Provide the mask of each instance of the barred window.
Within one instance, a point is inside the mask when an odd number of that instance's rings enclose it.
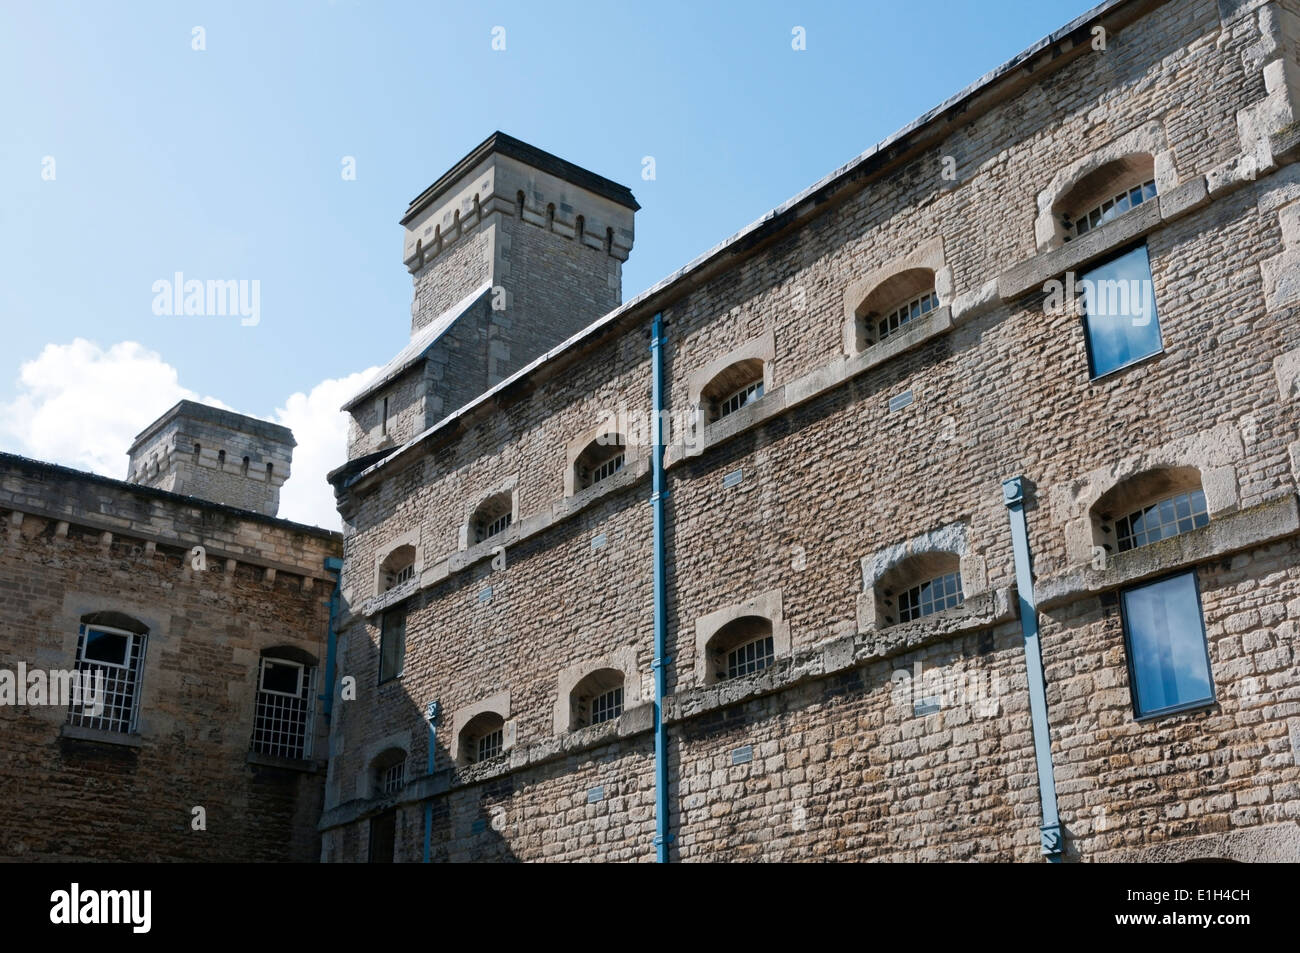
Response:
[[[961,605],[963,601],[962,587],[959,571],[943,575],[902,592],[899,597],[899,612],[900,622],[906,622]]]
[[[499,728],[478,738],[476,745],[476,761],[481,761],[496,757],[501,754],[503,746],[503,730]]]
[[[717,414],[717,420],[726,417],[745,406],[763,397],[763,384],[761,380],[746,385],[723,399],[718,403]]]
[[[617,718],[622,714],[623,704],[623,690],[620,686],[595,697],[591,702],[591,724],[598,724]]]
[[[380,567],[381,585],[381,591],[386,592],[405,584],[415,577],[415,560],[416,554],[415,547],[411,545],[404,545],[396,548],[386,557]]]
[[[932,290],[893,309],[877,322],[877,341],[881,341],[910,322],[938,308],[939,304],[937,294]]]
[[[261,660],[252,746],[254,751],[267,755],[297,759],[310,758],[312,749],[312,720],[314,709],[315,667],[293,660],[264,656]]]
[[[146,633],[94,624],[83,623],[79,630],[76,664],[77,678],[91,695],[73,699],[69,706],[67,723],[75,726],[122,733],[133,733],[137,730],[140,689],[147,637]],[[102,699],[102,711],[95,701],[96,696]]]
[[[1115,524],[1118,547],[1121,552],[1181,534],[1207,525],[1209,521],[1206,499],[1201,488],[1186,493],[1182,493],[1149,505],[1118,519]]]
[[[405,784],[405,774],[406,760],[404,758],[382,769],[381,778],[381,793],[385,795],[396,793]]]
[[[1156,197],[1157,189],[1153,179],[1120,192],[1081,214],[1071,222],[1067,217],[1067,227],[1072,235],[1066,237],[1078,237],[1112,220],[1122,214]]]
[[[626,446],[624,438],[617,434],[607,434],[594,440],[575,460],[575,489],[581,489],[591,487],[609,478],[624,468],[626,459]]]
[[[483,501],[475,511],[471,519],[473,538],[474,543],[483,542],[503,532],[512,524],[513,498],[511,492],[500,492]]]
[[[763,670],[771,664],[774,659],[774,643],[771,635],[747,643],[732,650],[727,654],[727,664],[726,675],[728,679],[739,677]]]

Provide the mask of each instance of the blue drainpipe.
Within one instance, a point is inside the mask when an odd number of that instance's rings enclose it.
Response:
[[[1053,770],[1037,614],[1024,508],[1024,478],[1020,476],[1003,481],[1004,501],[1008,508],[1013,545],[1019,612],[1024,643],[1032,726],[1042,817],[1040,836],[1042,854],[1051,862],[1060,862],[1063,857],[1063,831],[1059,818]]]
[[[434,774],[436,747],[436,728],[440,707],[439,702],[435,700],[428,703],[426,707],[426,718],[429,727],[428,740],[427,772],[430,777]],[[432,794],[425,800],[424,817],[424,830],[423,863],[429,863],[431,859],[432,801]]]
[[[666,670],[670,660],[667,654],[666,591],[666,559],[664,503],[668,495],[664,483],[663,412],[665,408],[663,357],[664,338],[662,312],[656,312],[653,319],[650,349],[652,356],[652,403],[653,407],[652,492],[654,556],[653,579],[654,623],[654,655],[652,664],[655,687],[653,711],[655,754],[655,770],[656,858],[659,863],[669,862],[668,847],[670,842],[668,804],[667,740],[662,708],[666,692]]]
[[[324,560],[324,568],[335,575],[334,585],[330,595],[326,668],[324,690],[320,696],[323,702],[323,712],[327,725],[330,721],[333,707],[336,659],[336,644],[337,638],[336,625],[340,599],[341,573],[343,566],[342,559],[335,557],[329,557]]]

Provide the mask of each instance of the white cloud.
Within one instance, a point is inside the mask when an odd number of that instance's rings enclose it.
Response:
[[[127,474],[126,452],[136,435],[178,400],[187,399],[226,409],[233,409],[216,398],[201,396],[180,385],[177,369],[137,342],[121,342],[106,349],[79,337],[67,345],[48,344],[35,359],[22,363],[16,399],[0,406],[0,444],[16,453],[121,479]],[[308,392],[291,394],[274,419],[292,429],[296,440],[290,476],[281,493],[280,517],[336,529],[340,525],[326,473],[346,461],[347,420],[338,408],[377,371],[373,368],[344,378],[323,380]]]

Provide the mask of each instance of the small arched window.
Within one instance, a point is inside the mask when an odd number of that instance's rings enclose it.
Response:
[[[584,489],[604,481],[623,469],[626,461],[626,444],[623,435],[615,433],[608,433],[594,439],[577,457],[574,464],[575,489]]]
[[[241,469],[241,475],[246,476],[248,475],[250,467],[250,457],[245,456],[242,458]]]
[[[764,670],[774,661],[775,653],[772,621],[761,616],[743,616],[728,623],[718,630],[708,642],[706,648],[710,681],[720,681],[742,677]]]
[[[585,231],[585,218],[581,215],[577,215],[575,223],[575,238],[580,244],[583,240]]]
[[[605,254],[612,254],[613,240],[613,227],[607,227],[605,235],[604,248]]]
[[[481,207],[479,195],[476,193],[473,198],[473,215],[476,221],[481,217]]]
[[[470,524],[474,543],[481,543],[502,533],[511,525],[513,517],[513,497],[510,492],[504,491],[493,495],[482,502],[471,517]]]
[[[461,218],[460,211],[456,210],[454,216],[452,233],[454,239],[461,235]]]
[[[224,468],[226,460],[226,451],[223,449],[218,451],[218,461],[219,467]]]
[[[1148,154],[1136,154],[1108,162],[1084,176],[1054,205],[1053,210],[1064,232],[1063,239],[1068,242],[1155,198],[1157,194],[1153,157]]]
[[[764,391],[764,369],[762,359],[750,358],[731,365],[714,377],[701,391],[701,401],[709,422],[715,422],[762,398]]]
[[[470,720],[461,731],[459,742],[460,758],[465,763],[477,763],[497,757],[504,752],[504,718],[496,712],[482,712]]]
[[[554,231],[554,226],[556,211],[555,203],[549,203],[546,212],[546,227],[548,231]]]
[[[406,781],[407,754],[403,749],[394,747],[386,750],[376,757],[372,763],[373,790],[380,796],[387,796],[395,794],[402,788]]]
[[[1109,552],[1123,552],[1207,526],[1210,519],[1199,471],[1194,467],[1168,467],[1146,471],[1122,482],[1100,497],[1093,507],[1094,535]]]
[[[404,545],[396,548],[381,562],[380,571],[381,591],[386,592],[404,584],[414,578],[416,553],[414,545]]]
[[[518,190],[516,198],[516,214],[522,219],[526,204],[526,196],[524,190]]]
[[[201,446],[199,443],[195,443],[193,447],[193,460],[196,464],[199,462],[201,454]]]
[[[624,697],[624,673],[616,669],[606,668],[593,672],[582,679],[574,688],[570,696],[571,728],[575,729],[598,724],[617,719],[623,713]]]
[[[883,575],[876,583],[878,605],[886,625],[913,621],[962,605],[964,598],[959,555],[949,552],[931,552],[913,556],[905,560]]]
[[[935,272],[925,268],[913,268],[898,273],[883,281],[870,292],[856,310],[857,342],[859,351],[884,340],[913,322],[937,310],[940,304],[935,288]]]

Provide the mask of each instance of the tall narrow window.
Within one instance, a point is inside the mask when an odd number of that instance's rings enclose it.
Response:
[[[546,218],[546,226],[548,231],[553,231],[556,211],[554,203],[550,203],[547,207]]]
[[[384,613],[381,623],[380,683],[402,676],[404,669],[405,640],[406,628],[406,615],[405,610],[399,609]]]
[[[1095,379],[1132,364],[1163,350],[1147,248],[1143,244],[1085,273],[1082,277],[1085,313],[1084,320],[1091,376]]]
[[[389,408],[389,397],[385,396],[382,400],[381,425],[381,435],[388,435]]]
[[[1139,718],[1171,713],[1214,703],[1215,697],[1199,593],[1194,570],[1124,590],[1120,596],[1135,714]]]
[[[576,216],[575,229],[575,237],[580,244],[583,240],[585,229],[585,218],[581,215]]]
[[[525,191],[519,190],[516,197],[516,214],[522,219],[526,203]]]
[[[218,460],[219,466],[224,468],[226,457],[226,453],[224,449],[218,451]]]
[[[142,626],[139,631],[82,621],[79,631],[76,665],[79,680],[91,694],[91,704],[85,704],[84,694],[79,704],[69,705],[67,724],[112,732],[131,733],[137,731],[140,690],[147,636]],[[102,708],[95,700],[95,696],[102,700]]]
[[[369,828],[368,863],[392,863],[395,857],[396,839],[396,822],[397,812],[395,808],[384,812],[371,818]]]
[[[241,476],[248,476],[250,465],[250,458],[247,456],[243,456],[241,464]]]
[[[193,449],[193,460],[196,465],[199,461],[201,453],[201,446],[199,443],[195,443]]]
[[[312,716],[314,708],[314,689],[315,667],[290,659],[265,656],[261,659],[252,744],[253,750],[266,755],[295,759],[309,758],[312,750]]]

